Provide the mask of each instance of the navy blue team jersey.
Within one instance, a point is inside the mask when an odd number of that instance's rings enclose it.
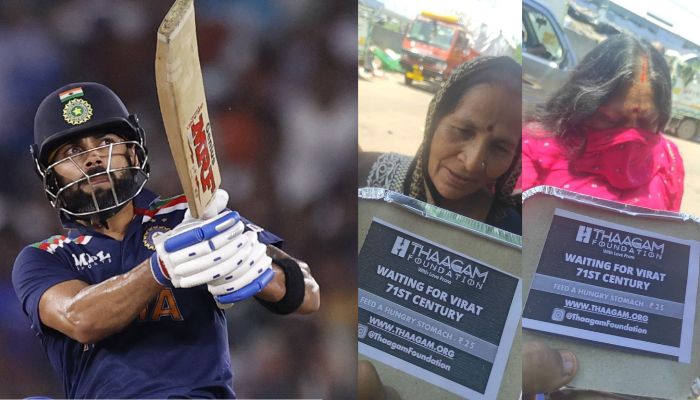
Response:
[[[111,277],[127,272],[151,256],[154,250],[152,235],[174,228],[183,218],[187,205],[184,195],[161,202],[154,193],[145,190],[134,199],[136,218],[129,224],[123,241],[118,241],[84,226],[64,220],[64,226],[70,228],[66,236],[54,236],[44,241],[24,248],[15,261],[13,272],[13,285],[32,328],[40,339],[51,363],[62,379],[66,398],[166,398],[170,397],[233,398],[232,376],[225,316],[204,285],[190,289],[164,288],[140,315],[123,330],[92,345],[84,345],[41,323],[38,310],[40,297],[50,287],[67,280],[80,280],[90,284],[97,284]],[[248,229],[257,230],[260,241],[267,244],[281,245],[280,238],[245,221]]]

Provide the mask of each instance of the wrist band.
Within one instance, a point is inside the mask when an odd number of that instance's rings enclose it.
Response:
[[[290,258],[284,258],[272,261],[281,267],[285,275],[285,295],[279,302],[269,302],[256,298],[261,304],[273,313],[285,315],[294,312],[300,307],[303,302],[305,294],[305,290],[304,277],[300,267],[297,262]]]
[[[172,285],[166,270],[161,264],[162,262],[159,258],[156,252],[154,252],[151,257],[149,262],[152,274],[155,280],[161,285],[167,287],[172,287]]]

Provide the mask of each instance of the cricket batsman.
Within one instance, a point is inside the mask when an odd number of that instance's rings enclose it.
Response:
[[[149,166],[144,132],[134,114],[130,114],[120,99],[108,87],[95,83],[74,83],[56,90],[44,99],[35,114],[34,141],[30,151],[50,203],[58,209],[65,233],[25,247],[15,261],[12,277],[14,288],[25,312],[62,382],[66,398],[235,398],[224,309],[251,296],[275,314],[310,313],[319,308],[319,289],[307,265],[278,249],[283,240],[226,208],[229,194],[220,189],[200,220],[191,218],[184,195],[165,200],[143,187],[149,178]]]

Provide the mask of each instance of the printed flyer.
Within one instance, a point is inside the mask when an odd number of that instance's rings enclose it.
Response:
[[[472,399],[496,398],[520,316],[522,292],[520,279],[420,236],[394,226],[376,217],[372,221],[359,256],[359,313],[358,336],[360,353],[443,388],[460,396]]]
[[[646,231],[578,214],[556,208],[537,268],[523,314],[523,327],[672,357],[683,363],[690,363],[698,281],[698,263],[700,255],[698,242]]]

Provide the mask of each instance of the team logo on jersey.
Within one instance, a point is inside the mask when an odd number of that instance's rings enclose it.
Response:
[[[144,234],[143,239],[143,245],[148,249],[155,251],[155,246],[153,241],[154,237],[158,235],[166,232],[170,230],[170,228],[163,226],[155,225],[148,228]]]
[[[81,98],[73,98],[64,105],[63,112],[63,117],[65,121],[72,125],[80,125],[90,120],[93,114],[92,106],[85,100]]]
[[[53,254],[58,247],[62,248],[64,244],[73,243],[83,245],[87,244],[92,238],[91,236],[87,235],[83,235],[79,236],[74,239],[69,238],[63,235],[55,235],[41,242],[36,243],[31,246],[35,247]]]
[[[88,253],[72,254],[73,259],[76,267],[79,271],[86,268],[90,269],[98,264],[111,263],[111,254],[103,251],[99,251],[96,255],[93,255]]]

